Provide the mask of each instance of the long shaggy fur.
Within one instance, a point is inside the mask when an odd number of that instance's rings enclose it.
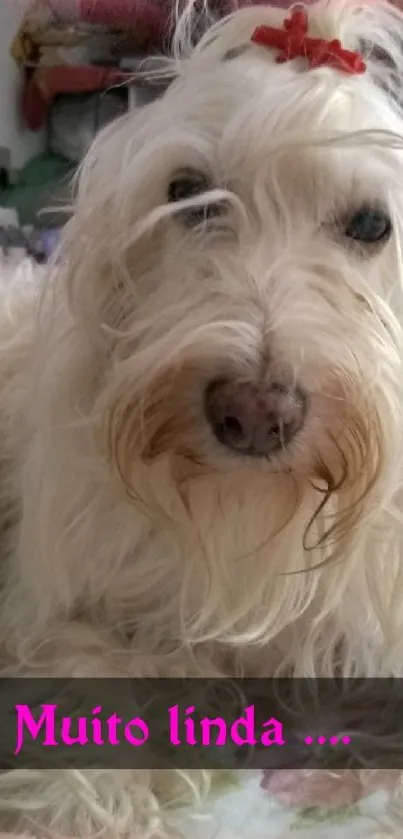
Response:
[[[196,46],[192,42],[194,10],[191,3],[178,24],[172,59],[172,85],[158,102],[113,124],[97,138],[81,169],[75,206],[56,265],[36,284],[4,280],[1,316],[0,394],[2,542],[1,657],[2,675],[106,675],[161,676],[189,675],[403,676],[402,436],[403,414],[403,116],[401,99],[403,15],[381,0],[320,0],[309,8],[310,32],[364,53],[368,70],[363,76],[348,76],[325,66],[309,72],[301,59],[278,65],[274,51],[249,44],[258,24],[281,25],[285,12],[267,7],[250,7],[210,26]],[[23,830],[35,823],[73,836],[103,829],[108,837],[131,835],[145,839],[168,833],[167,805],[208,788],[208,774],[71,773],[5,773],[0,776],[0,825]],[[203,393],[210,380],[227,375],[302,383],[310,401],[305,426],[290,446],[268,462],[229,455],[214,439],[203,412]],[[200,198],[168,203],[168,185],[174,173],[185,166],[207,173],[211,184],[203,203],[225,205],[227,212],[190,230],[184,215]],[[343,238],[343,223],[364,204],[388,208],[394,233],[386,246],[365,251]]]

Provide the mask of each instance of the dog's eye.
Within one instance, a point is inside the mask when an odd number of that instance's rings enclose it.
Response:
[[[207,179],[203,174],[193,171],[188,170],[178,174],[170,182],[168,190],[168,196],[169,202],[176,202],[195,197],[209,190],[209,184]]]
[[[174,203],[188,199],[196,198],[205,194],[212,188],[207,178],[204,174],[192,170],[188,170],[177,174],[171,181],[168,188],[168,202]],[[194,226],[202,222],[220,215],[225,211],[222,203],[218,203],[204,204],[202,200],[198,205],[180,210],[179,214],[182,220],[189,226]]]
[[[384,211],[363,207],[351,217],[344,231],[346,237],[365,244],[379,243],[388,239],[392,231],[392,224],[389,216]]]

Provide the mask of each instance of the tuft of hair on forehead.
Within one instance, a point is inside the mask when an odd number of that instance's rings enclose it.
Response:
[[[189,61],[203,60],[208,62],[235,59],[249,50],[260,50],[263,58],[275,61],[275,51],[251,44],[251,37],[256,27],[262,25],[282,27],[284,20],[296,5],[305,7],[309,17],[309,35],[328,40],[339,39],[345,49],[360,52],[367,64],[368,72],[396,101],[400,103],[403,71],[403,11],[387,0],[310,0],[303,4],[290,3],[289,8],[275,4],[255,5],[251,2],[227,14],[218,16],[216,4],[211,5],[208,0],[176,0],[176,24],[171,47],[172,53],[179,75],[183,66]],[[235,0],[232,6],[238,6]]]

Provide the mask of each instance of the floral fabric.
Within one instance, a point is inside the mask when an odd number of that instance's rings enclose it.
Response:
[[[180,820],[180,832],[185,838],[198,839],[403,839],[403,818],[396,823],[396,812],[403,807],[403,787],[399,806],[400,772],[392,770],[366,770],[359,772],[348,770],[333,771],[319,770],[283,770],[279,771],[249,771],[218,774],[212,788],[208,803],[201,814]]]
[[[401,772],[389,770],[365,770],[358,773],[348,770],[334,771],[316,770],[275,770],[277,771],[218,772],[214,777],[210,795],[205,807],[197,814],[176,816],[173,821],[173,836],[182,839],[403,839],[403,820],[395,815],[403,808],[403,788],[401,789]],[[9,834],[0,833],[0,839],[31,839],[27,836],[13,837]],[[50,831],[43,839],[57,839]]]

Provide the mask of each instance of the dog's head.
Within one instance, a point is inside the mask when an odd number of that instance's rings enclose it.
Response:
[[[287,477],[299,498],[314,487],[317,517],[322,510],[321,539],[349,530],[389,492],[396,474],[401,423],[402,345],[403,119],[400,100],[402,16],[381,1],[321,0],[307,9],[309,37],[327,42],[339,39],[343,49],[360,53],[367,71],[353,74],[338,66],[311,66],[306,53],[280,64],[279,49],[255,43],[253,35],[258,26],[283,28],[286,12],[264,6],[244,9],[212,26],[195,46],[186,48],[190,15],[180,24],[172,84],[161,99],[108,128],[95,143],[83,167],[69,255],[72,305],[103,347],[107,364],[94,412],[103,419],[108,454],[129,492],[135,494],[136,470],[165,459],[180,492],[203,475],[230,475],[230,481],[265,481],[273,490]],[[326,501],[337,498],[337,515],[326,519]]]

